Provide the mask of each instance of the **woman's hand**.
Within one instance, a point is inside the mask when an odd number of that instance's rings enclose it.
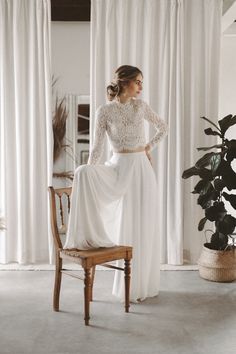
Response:
[[[145,146],[145,150],[147,157],[149,160],[152,166],[152,160],[150,152],[150,146],[148,144]]]

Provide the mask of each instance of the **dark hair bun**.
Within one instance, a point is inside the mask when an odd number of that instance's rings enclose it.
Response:
[[[111,84],[107,86],[107,96],[109,101],[115,100],[113,99],[119,94],[120,88],[119,90],[119,85],[117,83],[111,82]]]

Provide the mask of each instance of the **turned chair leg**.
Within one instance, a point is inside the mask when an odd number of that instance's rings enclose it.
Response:
[[[130,261],[129,259],[125,259],[124,276],[125,274],[125,312],[129,312],[130,302],[130,274],[131,272]]]
[[[61,274],[62,264],[62,260],[59,255],[60,254],[56,254],[56,262],[55,277],[54,286],[53,303],[53,307],[54,311],[59,311],[59,301],[61,284],[61,280],[62,272]]]
[[[90,304],[91,288],[91,269],[84,269],[84,315],[85,325],[89,325],[89,318],[90,320],[89,311]]]
[[[93,268],[92,266],[91,273],[91,286],[90,290],[91,288],[90,295],[90,301],[93,301],[93,289],[94,279],[96,267],[95,265]]]

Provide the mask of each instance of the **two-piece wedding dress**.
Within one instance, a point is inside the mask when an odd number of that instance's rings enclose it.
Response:
[[[79,166],[75,172],[72,191],[71,204],[66,243],[63,248],[71,248],[88,249],[94,247],[110,247],[116,245],[126,245],[133,246],[133,251],[130,299],[134,301],[157,295],[159,290],[160,262],[159,234],[156,219],[158,198],[156,188],[156,178],[152,167],[144,151],[140,152],[121,153],[122,150],[134,150],[146,146],[144,124],[144,120],[149,121],[156,129],[156,133],[148,144],[152,149],[167,133],[167,125],[150,107],[147,103],[140,99],[132,99],[124,104],[116,101],[100,106],[96,112],[96,118],[95,141],[89,157],[88,165]],[[116,271],[113,287],[113,294],[124,300],[124,281],[122,272]],[[107,135],[114,151],[111,159],[104,164],[98,164],[101,156],[106,135]]]

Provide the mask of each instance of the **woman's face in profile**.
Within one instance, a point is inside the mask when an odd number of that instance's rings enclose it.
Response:
[[[140,93],[142,90],[143,78],[141,74],[138,74],[136,78],[137,79],[132,80],[127,87],[125,93],[130,97],[137,97]]]

